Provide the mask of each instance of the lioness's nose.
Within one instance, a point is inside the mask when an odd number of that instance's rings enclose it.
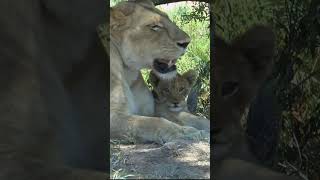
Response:
[[[177,42],[177,45],[182,48],[186,49],[188,45],[190,42],[189,38],[188,40],[181,41]]]

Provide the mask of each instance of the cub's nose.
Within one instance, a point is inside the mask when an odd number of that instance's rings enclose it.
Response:
[[[179,103],[177,102],[172,103],[174,104],[174,107],[178,107]]]

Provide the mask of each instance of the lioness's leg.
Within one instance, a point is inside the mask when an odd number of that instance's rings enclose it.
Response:
[[[125,118],[126,122],[126,126],[121,127],[127,127],[127,129],[118,129],[115,133],[111,123],[111,128],[112,134],[128,134],[132,136],[139,141],[146,142],[151,141],[159,143],[163,143],[177,139],[188,139],[208,137],[209,135],[192,127],[185,126],[181,126],[177,124],[163,118],[156,117],[152,117],[133,115],[128,115],[124,116],[121,116],[121,119],[116,120],[114,116],[112,121],[117,122],[123,121]]]

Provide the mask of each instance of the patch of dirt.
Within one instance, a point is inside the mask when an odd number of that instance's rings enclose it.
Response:
[[[121,169],[126,172],[139,175],[128,177],[138,179],[136,178],[165,179],[210,179],[210,146],[209,142],[180,140],[179,141],[171,142],[164,144],[163,146],[154,144],[143,144],[127,145],[119,144],[117,150],[118,152],[122,154],[122,160],[117,165],[117,169]]]

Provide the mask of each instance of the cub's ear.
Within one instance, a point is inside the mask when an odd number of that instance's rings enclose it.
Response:
[[[136,3],[144,5],[148,7],[155,7],[154,3],[150,0],[130,0],[128,1],[136,2]]]
[[[259,25],[260,26],[255,26],[250,29],[242,35],[233,41],[232,46],[240,51],[248,60],[253,66],[254,70],[257,71],[263,70],[262,71],[271,69],[272,63],[272,59],[274,54],[275,46],[275,36],[272,30],[268,27]]]
[[[188,71],[183,74],[182,73],[182,77],[186,78],[188,82],[192,85],[195,83],[197,76],[197,72],[193,70],[190,70]]]
[[[153,87],[157,87],[158,84],[160,80],[155,74],[152,70],[149,75],[149,80],[148,81]]]

